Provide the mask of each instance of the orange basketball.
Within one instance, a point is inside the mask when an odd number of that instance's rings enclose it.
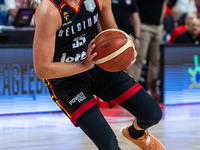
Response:
[[[123,31],[118,29],[107,29],[109,30],[105,30],[98,34],[95,39],[96,49],[95,47],[94,52],[97,52],[97,56],[93,59],[95,59],[99,61],[99,67],[103,69],[104,70],[111,72],[117,72],[125,69],[130,65],[132,60],[133,60],[134,55],[134,51],[135,47],[133,42],[130,36]]]

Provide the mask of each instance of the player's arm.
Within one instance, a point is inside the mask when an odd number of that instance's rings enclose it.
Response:
[[[96,26],[98,34],[99,33],[102,31],[102,28],[99,21],[98,21]]]
[[[99,22],[101,26],[102,30],[113,28],[118,28],[113,15],[111,7],[111,0],[99,0],[100,7],[101,11],[99,17]]]
[[[33,46],[33,54],[34,68],[39,79],[48,79],[65,77],[80,73],[90,69],[90,68],[95,67],[94,66],[97,62],[92,59],[96,56],[96,53],[92,54],[91,55],[93,48],[94,50],[95,45],[91,42],[88,47],[87,56],[85,60],[83,61],[70,63],[54,62],[53,61],[55,49],[56,30],[57,31],[61,26],[61,18],[59,12],[52,3],[48,0],[43,0],[38,7],[35,14],[35,23],[36,27],[35,32]]]

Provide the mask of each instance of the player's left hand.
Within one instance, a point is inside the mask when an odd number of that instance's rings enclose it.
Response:
[[[83,60],[82,63],[85,69],[86,68],[88,70],[92,68],[96,65],[98,65],[98,61],[96,60],[94,60],[94,58],[97,54],[97,52],[93,53],[93,49],[94,50],[96,45],[94,43],[94,39],[89,43],[87,53],[86,51],[87,54],[86,59]]]
[[[129,67],[134,63],[135,63],[137,55],[137,52],[134,48],[134,57],[132,62],[131,63]]]

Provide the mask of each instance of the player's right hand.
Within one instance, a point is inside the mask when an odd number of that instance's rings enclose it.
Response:
[[[96,65],[97,64],[98,66],[98,61],[93,58],[97,55],[97,52],[95,52],[93,53],[94,48],[95,50],[96,45],[94,43],[94,39],[89,43],[87,52],[86,57],[86,58],[87,59],[83,60],[83,64],[87,69],[88,67],[88,70],[94,67],[94,65]]]

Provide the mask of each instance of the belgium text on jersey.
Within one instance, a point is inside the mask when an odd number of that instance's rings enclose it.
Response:
[[[65,29],[65,36],[68,36],[66,37],[76,34],[76,32],[81,32],[83,30],[87,29],[87,28],[92,26],[97,23],[98,19],[98,14],[97,14],[92,17],[88,18],[88,19],[83,21],[82,23],[78,23],[75,25],[70,26]],[[60,37],[64,35],[64,30],[60,29],[59,32],[58,36]],[[63,24],[63,26],[64,26],[68,25],[72,23],[72,21],[71,21],[68,23]]]

